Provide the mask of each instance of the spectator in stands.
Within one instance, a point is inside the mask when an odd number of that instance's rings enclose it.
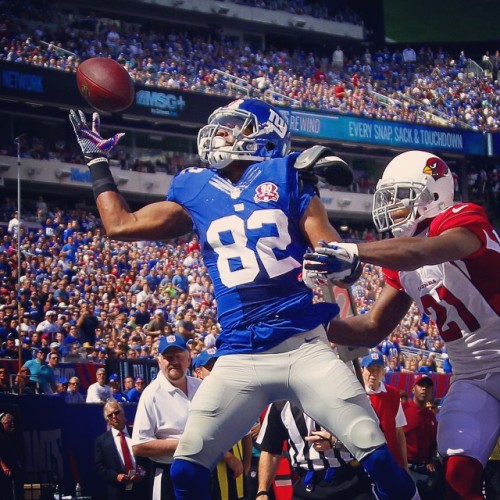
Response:
[[[74,376],[69,379],[67,391],[65,395],[65,402],[71,404],[84,403],[85,399],[83,395],[79,392],[80,386],[80,381],[78,377]]]
[[[150,322],[145,325],[145,329],[149,335],[159,335],[163,334],[166,323],[164,315],[164,311],[161,309],[155,309],[153,317]]]
[[[55,385],[56,387],[54,392],[54,396],[59,397],[64,400],[66,399],[66,394],[68,390],[68,379],[64,377],[61,377],[56,379],[56,383]]]
[[[403,404],[403,408],[407,422],[404,428],[407,446],[408,465],[410,473],[414,479],[422,499],[444,498],[444,483],[441,465],[437,457],[437,421],[434,412],[426,406],[432,400],[433,382],[432,378],[425,374],[420,374],[415,377],[413,387],[411,400]]]
[[[107,483],[106,498],[113,500],[140,500],[149,497],[147,486],[148,481],[144,481],[146,474],[146,469],[139,464],[140,459],[136,458],[132,452],[130,435],[131,431],[127,428],[125,414],[123,408],[119,402],[112,400],[104,404],[103,412],[105,420],[110,428],[95,441],[94,461],[95,469],[99,477]]]
[[[385,374],[384,359],[382,355],[376,351],[372,351],[361,360],[362,374],[366,392],[379,419],[381,428],[386,438],[389,449],[398,463],[403,467],[408,468],[406,449],[406,442],[403,429],[406,422],[401,404],[399,390],[383,382]]]
[[[83,302],[80,307],[80,315],[76,324],[78,331],[78,337],[79,341],[86,349],[94,346],[96,338],[96,330],[99,324],[99,320],[94,313],[94,304],[91,302],[87,303]]]
[[[2,367],[0,367],[0,393],[9,393],[11,389],[10,387],[10,383],[8,375],[6,368]]]
[[[130,402],[129,401],[126,395],[121,391],[120,382],[119,376],[117,374],[113,374],[109,376],[108,384],[111,388],[112,392],[112,398],[121,404]]]
[[[134,387],[127,392],[127,398],[129,402],[136,403],[138,402],[145,387],[145,382],[143,378],[141,377],[136,377],[134,381]]]
[[[136,325],[143,327],[148,324],[151,320],[151,315],[147,308],[147,306],[146,302],[140,302],[139,304],[139,308],[136,312],[134,316]]]
[[[110,387],[106,383],[106,370],[103,368],[98,368],[96,372],[96,382],[92,384],[88,387],[86,399],[86,403],[97,403],[104,404],[110,399],[112,395],[112,391]]]
[[[388,338],[384,340],[380,343],[378,348],[385,357],[388,360],[394,357],[400,358],[401,349],[394,333],[391,333]]]
[[[4,500],[15,500],[24,498],[24,493],[23,489],[24,479],[25,458],[24,441],[21,433],[16,424],[16,420],[12,414],[4,412],[0,414],[0,497]]]
[[[172,284],[175,289],[179,294],[188,293],[189,289],[189,282],[187,277],[184,273],[184,269],[180,266],[176,268],[175,274],[172,279]]]
[[[186,375],[190,362],[188,350],[185,340],[181,337],[172,335],[167,337],[161,336],[158,351],[158,362],[160,370],[155,380],[148,385],[139,401],[134,425],[132,441],[134,455],[151,458],[153,462],[154,480],[152,499],[157,500],[161,498],[174,499],[173,485],[170,476],[170,467],[179,439],[183,432],[189,408],[189,404],[201,382],[202,381]],[[158,411],[159,407],[170,408],[170,412]]]
[[[60,357],[59,350],[55,349],[53,349],[49,352],[47,362],[48,365],[52,370],[56,379],[60,378],[60,370],[59,365]]]
[[[127,398],[128,400],[128,395],[131,389],[135,388],[134,387],[135,382],[133,377],[129,376],[128,376],[124,378],[124,387],[123,392],[124,394]]]
[[[19,357],[19,352],[15,345],[15,338],[17,338],[16,334],[9,333],[5,341],[4,347],[0,351],[0,358],[15,359]]]
[[[60,331],[60,326],[56,323],[57,315],[56,311],[52,310],[48,310],[45,314],[45,320],[39,323],[36,328],[36,331],[41,334],[46,334],[48,342],[51,343],[55,337],[55,333]]]
[[[38,393],[38,384],[30,379],[30,370],[26,366],[22,366],[15,378],[14,383],[12,387],[12,391],[14,394],[25,395],[33,395]]]
[[[337,45],[335,50],[332,55],[332,68],[339,71],[343,70],[344,64],[344,53],[341,48],[340,45]]]
[[[177,324],[177,333],[182,336],[185,340],[192,340],[194,339],[195,331],[194,325],[192,321],[180,320]]]
[[[35,358],[26,362],[24,366],[30,370],[30,379],[39,385],[40,391],[44,394],[53,394],[55,387],[55,377],[53,369],[46,363],[46,358],[50,350],[46,348],[37,348],[35,351]]]
[[[12,216],[12,217],[9,221],[7,230],[9,234],[16,238],[17,238],[19,227],[20,224],[22,226],[20,227],[25,229],[25,222],[23,221],[20,222],[19,219],[18,211],[15,211]]]

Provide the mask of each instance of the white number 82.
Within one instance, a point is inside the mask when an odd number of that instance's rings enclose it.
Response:
[[[291,256],[278,260],[273,249],[285,250],[291,242],[291,238],[288,232],[288,219],[282,210],[276,209],[254,211],[247,221],[236,215],[227,216],[212,222],[207,231],[207,241],[218,255],[217,265],[222,283],[229,288],[244,284],[253,282],[259,272],[259,259],[270,278],[274,278],[301,266],[301,264]],[[278,232],[278,236],[261,237],[256,244],[256,252],[247,246],[248,240],[246,230],[259,230],[265,224],[274,224]],[[229,244],[222,244],[219,234],[230,231],[234,241]],[[241,269],[231,270],[229,259],[241,259]]]

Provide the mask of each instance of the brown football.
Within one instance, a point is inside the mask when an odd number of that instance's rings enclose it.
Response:
[[[93,108],[99,111],[108,112],[115,112],[122,111],[130,106],[134,99],[135,93],[132,79],[129,75],[124,67],[114,60],[102,57],[97,57],[83,61],[79,66],[77,72],[77,85],[81,94]]]

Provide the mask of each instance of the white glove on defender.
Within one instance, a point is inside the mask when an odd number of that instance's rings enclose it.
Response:
[[[316,248],[313,253],[304,254],[302,279],[309,288],[313,288],[326,281],[339,281],[345,284],[350,285],[359,279],[362,271],[362,265],[359,260],[358,255],[358,249],[356,244],[348,243],[333,242]]]

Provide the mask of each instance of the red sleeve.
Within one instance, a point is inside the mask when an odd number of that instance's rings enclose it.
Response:
[[[386,268],[382,268],[383,274],[385,279],[385,283],[390,286],[396,289],[396,290],[403,291],[403,288],[401,284],[400,279],[399,271],[393,270]]]
[[[429,237],[436,236],[450,229],[459,227],[467,229],[477,236],[482,243],[481,248],[467,258],[474,258],[482,253],[487,243],[487,236],[491,230],[491,226],[488,220],[486,213],[483,208],[478,205],[470,203],[461,204],[460,203],[453,206],[438,216],[432,221],[429,232]]]

